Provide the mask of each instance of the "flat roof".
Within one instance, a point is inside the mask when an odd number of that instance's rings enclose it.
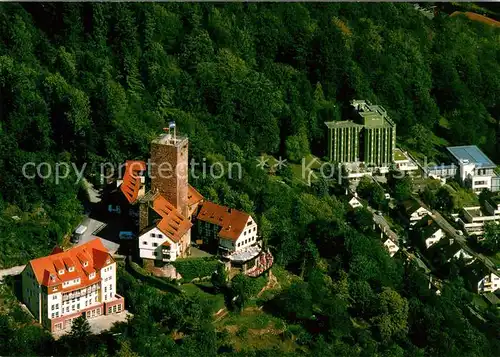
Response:
[[[325,122],[325,124],[328,128],[332,128],[351,127],[362,127],[362,125],[360,124],[354,123],[354,122],[350,120],[346,120],[344,121],[337,121]]]
[[[494,168],[497,166],[475,145],[471,145],[467,146],[461,146],[447,147],[447,150],[459,161],[463,160],[467,160],[471,163],[475,164],[477,167],[484,168]]]
[[[395,147],[394,152],[395,161],[398,161],[409,160],[409,157],[400,149]]]

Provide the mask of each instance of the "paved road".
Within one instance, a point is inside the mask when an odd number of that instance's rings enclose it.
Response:
[[[388,235],[394,241],[399,245],[399,236],[391,229],[389,224],[383,216],[379,215],[369,206],[366,208],[373,214],[373,218],[374,222],[378,225],[381,230],[385,231],[386,235]],[[400,247],[402,253],[406,255],[410,259],[416,262],[419,267],[423,269],[426,274],[429,274],[431,271],[421,259],[415,255],[407,251],[405,247]]]
[[[463,249],[484,263],[487,267],[496,271],[497,267],[491,260],[482,254],[476,252],[469,247],[468,248],[467,242],[465,236],[458,234],[456,229],[437,211],[433,210],[432,212],[432,217],[439,226],[450,236],[461,245]]]

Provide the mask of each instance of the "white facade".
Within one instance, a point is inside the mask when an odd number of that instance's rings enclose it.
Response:
[[[240,235],[235,241],[220,237],[219,243],[219,247],[228,250],[232,252],[236,252],[247,248],[251,246],[257,242],[257,225],[250,215]]]
[[[393,257],[399,250],[399,248],[397,244],[395,243],[390,239],[386,239],[384,243],[383,244],[384,246],[387,250],[390,256]]]
[[[84,313],[88,318],[106,314],[103,308],[108,307],[112,310],[107,313],[121,312],[125,308],[123,298],[116,293],[116,264],[110,256],[103,256],[106,252],[102,250],[91,259],[100,259],[99,266],[103,268],[92,267],[86,257],[77,251],[73,254],[64,252],[62,256],[58,253],[45,257],[36,259],[27,264],[21,275],[22,283],[22,297],[23,301],[38,322],[51,331],[57,331],[69,328],[73,320]],[[91,245],[89,249],[89,254],[93,255]],[[57,262],[62,263],[60,267]]]
[[[154,227],[142,234],[138,239],[140,258],[158,260],[166,262],[175,261],[180,254],[180,243],[175,243],[156,227]]]
[[[468,181],[470,182],[470,186],[474,192],[478,194],[484,189],[491,190],[492,184],[492,177],[495,175],[492,169],[484,169],[476,168],[476,165],[474,163],[470,163],[466,161],[459,161],[460,173],[460,178],[462,182]]]
[[[430,215],[430,213],[427,209],[423,207],[420,207],[411,213],[409,219],[411,227],[412,226],[414,225],[427,215]]]
[[[482,279],[478,282],[478,292],[481,293],[490,292],[494,292],[499,289],[500,289],[500,277],[497,275],[492,273],[487,275]]]
[[[431,235],[424,240],[426,248],[428,249],[430,247],[434,244],[440,241],[445,235],[441,228],[437,228],[432,235]]]
[[[469,263],[472,263],[475,259],[472,255],[468,254],[465,250],[461,249],[460,250],[456,252],[453,256],[453,258],[457,259],[461,259],[467,261],[469,261]],[[448,260],[449,261],[452,259]]]
[[[355,208],[362,207],[364,206],[361,203],[356,197],[352,197],[350,201],[348,202],[351,207],[355,209]]]

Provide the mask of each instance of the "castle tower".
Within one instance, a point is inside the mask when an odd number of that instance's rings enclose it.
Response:
[[[188,207],[188,138],[170,134],[162,134],[151,142],[151,166],[150,170],[151,178],[151,189],[154,193],[158,192],[163,196],[187,218],[189,216]]]

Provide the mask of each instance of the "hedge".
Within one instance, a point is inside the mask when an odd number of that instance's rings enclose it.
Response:
[[[178,272],[182,277],[184,281],[190,281],[196,278],[210,277],[217,269],[218,264],[220,264],[218,260],[214,258],[190,258],[178,260],[172,263]]]

